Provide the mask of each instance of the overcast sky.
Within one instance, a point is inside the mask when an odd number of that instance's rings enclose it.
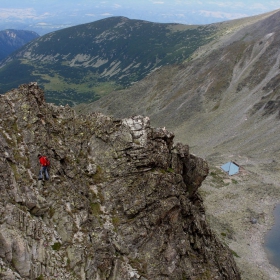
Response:
[[[92,22],[104,18],[112,16],[124,16],[133,19],[141,19],[155,22],[168,23],[172,22],[176,23],[191,24],[206,24],[223,21],[260,14],[275,10],[280,8],[280,1],[260,0],[228,0],[161,0],[95,0],[0,0],[0,30],[12,28],[17,29],[23,29],[36,31],[41,35],[55,30],[83,23]]]

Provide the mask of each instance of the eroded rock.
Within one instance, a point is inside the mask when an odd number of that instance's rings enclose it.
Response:
[[[71,108],[45,104],[43,91],[33,82],[29,85],[23,85],[0,98],[0,148],[1,152],[0,165],[0,275],[4,279],[154,279],[241,279],[230,250],[218,240],[205,221],[203,202],[196,191],[208,173],[208,166],[204,160],[189,153],[189,146],[173,143],[174,135],[163,128],[151,128],[148,117],[136,116],[122,120],[116,120],[98,113],[87,116],[77,116]],[[50,180],[37,187],[38,168],[37,153],[46,154],[51,161]]]

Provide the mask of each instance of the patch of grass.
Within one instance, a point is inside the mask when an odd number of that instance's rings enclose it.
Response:
[[[223,172],[218,169],[214,169],[216,170],[211,171],[209,175],[211,176],[211,180],[214,187],[219,188],[219,187],[223,187],[225,186],[225,182],[223,181],[224,177],[224,176]]]
[[[115,81],[100,81],[98,74],[91,71],[87,71],[86,69],[82,68],[77,69],[69,66],[62,63],[61,66],[57,65],[48,71],[44,71],[45,63],[40,63],[36,66],[37,70],[32,72],[32,75],[37,79],[42,80],[40,84],[41,84],[45,91],[46,99],[49,102],[55,103],[57,105],[67,105],[73,106],[82,103],[92,102],[109,93],[115,90],[117,90],[124,88]]]
[[[99,183],[100,183],[104,181],[103,172],[102,168],[99,166],[97,166],[96,172],[93,176],[94,182],[98,184]]]
[[[201,280],[208,279],[212,279],[210,270],[206,269],[200,276],[200,277],[196,279],[200,280],[201,278]]]
[[[174,173],[174,169],[170,168],[166,168],[168,169],[159,169],[160,173],[164,174],[169,173]],[[158,170],[156,169],[154,170],[152,171],[154,171]]]
[[[55,213],[55,209],[52,207],[49,208],[49,213],[51,219],[53,217]]]
[[[234,257],[240,258],[240,257],[236,252],[231,249],[230,250]]]
[[[98,203],[92,203],[90,204],[93,215],[97,216],[101,214],[100,204]]]
[[[60,242],[56,242],[51,246],[53,250],[57,251],[61,248],[62,244]]]
[[[213,111],[217,110],[220,106],[220,102],[221,101],[217,102],[215,106],[213,107],[212,111]]]
[[[115,227],[118,227],[120,224],[120,218],[116,216],[113,216],[112,218],[112,222]]]
[[[209,194],[209,192],[201,189],[200,187],[198,190],[198,192],[202,197],[204,200]]]
[[[17,181],[19,181],[21,178],[21,176],[18,171],[17,168],[16,164],[12,163],[9,162],[11,168],[13,173],[16,180]]]

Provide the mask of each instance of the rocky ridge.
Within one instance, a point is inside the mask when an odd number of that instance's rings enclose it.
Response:
[[[280,201],[279,191],[280,181],[279,143],[280,115],[280,79],[279,64],[280,54],[279,50],[280,38],[280,12],[279,10],[257,21],[229,32],[230,28],[225,29],[227,34],[199,49],[193,56],[192,60],[180,65],[161,68],[128,89],[110,94],[91,104],[77,108],[81,113],[97,111],[120,118],[124,118],[132,114],[148,115],[154,126],[164,126],[169,130],[174,131],[178,140],[187,143],[193,152],[207,159],[209,166],[209,175],[199,191],[203,197],[208,220],[211,226],[229,247],[239,256],[236,261],[243,280],[280,280],[280,270],[272,266],[271,255],[264,246],[266,233],[274,224],[273,209]],[[233,177],[221,172],[220,166],[229,161],[236,161],[245,172]],[[252,218],[258,218],[257,224],[251,224]]]
[[[203,202],[197,191],[208,172],[208,166],[204,160],[189,153],[188,146],[173,142],[174,135],[163,128],[152,128],[147,117],[136,116],[124,119],[114,119],[98,113],[85,116],[77,116],[71,108],[45,103],[43,91],[33,82],[11,91],[0,97],[1,118],[0,147],[1,151],[0,166],[1,187],[0,210],[0,275],[2,279],[169,279],[240,279],[240,275],[236,266],[230,250],[219,241],[206,223]],[[40,187],[37,181],[38,166],[37,153],[45,153],[51,161],[51,181],[45,181]]]

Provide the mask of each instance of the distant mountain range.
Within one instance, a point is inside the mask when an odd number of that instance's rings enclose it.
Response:
[[[36,33],[32,31],[18,30],[10,29],[6,29],[8,30],[4,30],[0,31],[0,61],[4,59],[13,52],[17,50],[26,44],[34,39],[39,37],[40,36]]]
[[[224,30],[219,38],[210,42],[199,49],[185,63],[163,67],[128,89],[113,92],[94,103],[78,107],[76,111],[85,112],[99,111],[117,117],[126,117],[139,114],[149,116],[154,125],[165,127],[175,132],[176,136],[179,140],[190,144],[194,150],[207,157],[209,160],[222,153],[239,155],[246,154],[264,161],[275,160],[275,166],[279,158],[279,145],[280,113],[280,72],[279,68],[280,50],[280,10],[273,13],[251,18],[246,18],[241,21],[235,21],[222,23]]]
[[[77,103],[93,101],[114,89],[124,88],[143,78],[153,71],[165,65],[181,63],[190,57],[198,48],[214,39],[219,29],[219,25],[192,26],[176,24],[161,24],[138,20],[132,20],[122,17],[113,17],[91,23],[68,28],[48,34],[37,39],[10,57],[1,64],[0,77],[0,89],[1,94],[12,88],[16,87],[20,84],[32,81],[36,81],[45,89],[47,100],[59,104],[68,104],[73,105]]]
[[[137,112],[150,115],[157,119],[162,121],[162,113],[169,116],[164,122],[172,128],[195,112],[201,112],[204,103],[209,111],[218,109],[224,93],[232,83],[232,77],[236,76],[236,67],[240,67],[246,65],[248,58],[246,54],[249,44],[256,54],[254,44],[259,44],[258,48],[262,47],[264,53],[269,40],[275,37],[273,30],[278,30],[275,18],[279,13],[273,12],[263,15],[203,26],[192,26],[176,24],[162,24],[119,17],[108,18],[91,23],[68,28],[48,34],[34,40],[10,56],[0,64],[0,93],[4,93],[12,88],[16,88],[19,84],[36,81],[45,89],[47,101],[59,104],[66,104],[73,105],[94,101],[111,92],[114,93],[104,100],[113,113],[117,111],[128,114]],[[256,77],[249,75],[243,80],[245,72],[238,79],[238,92],[245,88],[248,82],[258,81],[259,74],[267,69],[262,67]],[[171,106],[183,112],[173,117],[170,112]],[[133,102],[127,107],[120,105],[130,100],[129,92]],[[130,89],[132,84],[148,76],[148,78]],[[276,106],[274,100],[267,108],[274,110]],[[114,110],[118,98],[120,98],[118,107]],[[189,109],[185,110],[182,101]],[[122,100],[124,93],[128,97]],[[266,19],[270,24],[264,25]],[[120,92],[124,87],[129,89]],[[242,66],[237,65],[243,60]],[[183,96],[188,96],[186,102]],[[100,102],[92,107],[99,106]],[[140,85],[145,85],[144,90]],[[258,104],[263,103],[266,98]],[[274,80],[270,82],[275,84]]]

